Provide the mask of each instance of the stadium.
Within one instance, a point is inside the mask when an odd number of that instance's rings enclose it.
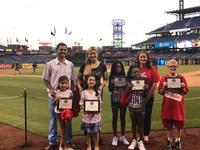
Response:
[[[47,138],[47,133],[49,122],[48,105],[46,88],[42,82],[41,75],[45,64],[56,57],[55,48],[49,45],[45,42],[41,42],[38,50],[29,50],[29,46],[19,44],[16,39],[17,44],[13,44],[8,41],[7,45],[0,45],[0,114],[1,118],[0,125],[0,150],[43,150],[48,143]],[[186,105],[186,127],[183,132],[183,146],[184,150],[196,150],[200,148],[198,144],[200,137],[200,115],[199,111],[200,101],[200,94],[199,90],[200,84],[200,12],[200,6],[188,8],[184,8],[184,0],[179,0],[179,10],[166,11],[168,14],[177,16],[177,20],[147,33],[149,38],[143,41],[134,44],[130,47],[124,47],[123,31],[124,19],[118,19],[112,20],[113,30],[113,40],[112,45],[106,45],[98,47],[100,60],[105,63],[110,71],[110,66],[114,61],[119,60],[124,61],[126,72],[130,64],[134,63],[138,51],[147,50],[150,55],[153,65],[157,66],[160,75],[162,76],[168,72],[165,66],[167,60],[176,59],[180,66],[179,70],[187,79],[190,89],[185,101]],[[162,102],[162,97],[156,93],[156,100],[154,106],[152,118],[152,131],[151,135],[152,143],[146,146],[146,150],[162,150],[166,137],[166,132],[163,128],[160,116],[160,110]],[[106,140],[106,144],[102,145],[101,149],[108,150],[121,150],[128,148],[121,144],[116,148],[111,146],[112,137],[111,114],[110,99],[110,94],[106,86],[104,94],[103,114],[103,136]],[[75,72],[78,73],[80,65],[85,61],[86,52],[81,45],[75,45],[68,48],[68,54],[67,59],[71,61],[75,64]],[[79,116],[73,119],[73,127],[74,141],[79,150],[83,150],[85,138],[80,130],[80,125],[81,117]],[[27,97],[28,145],[25,138],[24,111],[24,91],[27,91]],[[127,136],[131,142],[131,129],[130,118],[127,113]],[[36,71],[33,70],[33,64],[37,64]]]
[[[180,1],[179,8],[178,10],[168,11],[167,13],[177,16],[177,20],[159,28],[145,34],[151,36],[146,40],[135,44],[130,47],[123,47],[123,31],[124,19],[119,19],[113,20],[113,45],[107,46],[102,46],[102,48],[99,48],[99,53],[101,60],[105,63],[111,63],[114,61],[119,59],[124,61],[124,63],[128,65],[135,60],[135,56],[139,50],[146,50],[150,53],[155,65],[165,65],[166,61],[170,59],[176,59],[180,65],[196,65],[200,64],[200,15],[199,17],[200,10],[200,6],[193,7],[189,8],[184,8],[184,1]],[[0,68],[13,68],[15,64],[30,64],[34,63],[43,64],[56,57],[54,55],[55,49],[44,42],[40,42],[39,50],[35,50],[29,51],[27,45],[10,44],[9,43],[7,47],[0,44]],[[69,47],[69,54],[68,59],[72,61],[76,66],[82,64],[80,63],[84,61],[85,53],[82,46],[77,46]]]

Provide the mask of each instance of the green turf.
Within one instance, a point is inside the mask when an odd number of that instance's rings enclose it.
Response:
[[[49,122],[48,106],[48,102],[47,97],[46,88],[43,83],[41,78],[35,77],[10,76],[9,76],[0,76],[0,110],[1,122],[9,124],[20,128],[24,128],[24,105],[23,92],[25,87],[27,91],[28,119],[28,130],[39,135],[46,136],[47,134]],[[186,125],[189,127],[200,127],[200,115],[199,111],[200,105],[200,95],[199,88],[190,88],[190,91],[186,97],[186,102],[185,100],[186,108]],[[109,100],[110,94],[107,89],[104,90],[104,94],[103,113],[102,111],[103,119],[103,132],[112,132],[111,121],[111,115],[110,98]],[[152,117],[152,129],[162,129],[162,126],[160,117],[161,99],[162,99],[160,95],[156,94],[156,99],[154,105]],[[81,117],[78,117],[73,120],[73,134],[81,134],[80,127]],[[186,72],[200,70],[200,66],[180,66],[180,72]],[[165,67],[159,67],[159,73],[163,75],[167,71]],[[130,122],[129,115],[127,112],[127,130],[130,130]],[[75,68],[76,72],[78,71],[78,68]],[[187,71],[181,71],[185,69]],[[38,74],[42,74],[39,71]],[[31,72],[28,74],[32,74]]]

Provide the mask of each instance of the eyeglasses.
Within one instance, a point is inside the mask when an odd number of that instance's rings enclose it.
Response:
[[[177,68],[177,66],[168,66],[171,68]]]

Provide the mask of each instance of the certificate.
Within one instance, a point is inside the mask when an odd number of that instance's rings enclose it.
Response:
[[[166,79],[167,84],[167,88],[170,89],[180,89],[181,87],[181,78],[177,77],[170,77]]]
[[[58,101],[57,105],[57,109],[59,110],[68,109],[72,109],[72,98],[62,98]]]
[[[133,80],[131,81],[132,85],[132,89],[133,91],[137,91],[144,90],[145,82],[145,80],[144,79],[140,79],[138,80]]]
[[[98,100],[84,100],[84,112],[91,112],[95,113],[96,112],[100,112],[100,101]]]
[[[125,87],[126,85],[126,77],[114,77],[114,87]]]

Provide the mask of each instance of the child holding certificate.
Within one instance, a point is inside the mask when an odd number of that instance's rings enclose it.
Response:
[[[69,81],[67,76],[62,76],[59,78],[58,85],[55,95],[52,95],[53,98],[54,96],[54,103],[56,104],[55,111],[60,124],[61,132],[61,138],[59,146],[59,150],[73,150],[75,149],[71,148],[69,144],[68,145],[65,139],[66,139],[66,127],[67,123],[71,122],[73,115],[72,110],[71,112],[72,106],[72,98],[73,94],[71,90],[69,90]]]
[[[132,150],[134,149],[138,146],[139,150],[145,150],[145,148],[143,142],[144,133],[143,128],[143,123],[145,110],[145,106],[147,94],[148,91],[147,90],[146,78],[142,77],[141,77],[139,68],[135,65],[132,65],[129,69],[128,74],[129,78],[128,79],[127,101],[129,102],[128,106],[129,110],[129,112],[132,124],[132,133],[133,139],[129,147],[127,148]],[[138,133],[138,137],[137,135]]]
[[[83,111],[82,117],[81,130],[83,130],[86,135],[87,149],[88,150],[92,150],[91,141],[94,140],[94,150],[99,150],[99,132],[101,128],[101,120],[100,103],[102,103],[100,91],[98,89],[96,82],[96,76],[92,74],[91,74],[86,77],[86,89],[81,92],[81,98],[79,103]]]
[[[117,129],[118,111],[120,111],[120,115],[121,131],[121,135],[120,140],[124,145],[128,145],[129,143],[126,138],[125,135],[125,122],[126,111],[127,105],[120,101],[120,99],[125,98],[125,97],[126,77],[124,69],[124,67],[121,61],[116,61],[118,62],[113,63],[111,68],[111,72],[109,78],[109,83],[108,87],[110,92],[111,92],[111,98],[112,116],[112,127],[114,136],[112,141],[112,145],[115,146],[119,145],[118,144]]]
[[[185,115],[184,100],[184,96],[189,91],[187,83],[185,79],[182,75],[177,74],[178,63],[176,60],[172,59],[167,62],[167,66],[169,70],[169,74],[165,75],[161,78],[160,83],[158,88],[158,92],[162,95],[163,95],[163,99],[161,112],[161,116],[163,124],[164,127],[167,128],[168,132],[168,136],[166,148],[168,150],[172,150],[173,146],[173,128],[175,127],[176,129],[175,144],[174,146],[176,150],[182,150],[181,141],[181,129],[183,129],[184,125]]]

